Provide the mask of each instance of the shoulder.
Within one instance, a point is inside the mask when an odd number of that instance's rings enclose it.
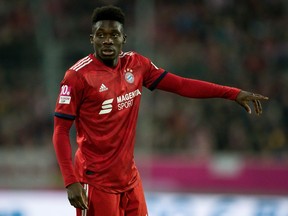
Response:
[[[138,54],[134,51],[130,51],[124,52],[122,51],[119,55],[120,59],[121,58],[133,57],[134,55],[134,57]]]
[[[126,52],[123,52],[119,55],[120,59],[125,60],[136,61],[141,63],[145,63],[149,61],[150,60],[146,57],[134,51],[130,51]]]
[[[64,81],[69,82],[76,82],[82,79],[83,79],[83,74],[84,76],[85,72],[91,70],[88,68],[92,67],[90,65],[93,60],[90,55],[88,55],[75,62],[71,67],[67,69],[64,77]]]
[[[83,58],[79,60],[68,69],[68,71],[72,71],[76,72],[85,71],[88,69],[91,64],[93,60],[94,59],[90,56],[92,55],[88,55]]]

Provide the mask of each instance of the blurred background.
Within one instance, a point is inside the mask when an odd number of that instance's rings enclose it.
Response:
[[[284,0],[136,0],[77,1],[72,0],[0,0],[0,7],[0,189],[7,191],[38,189],[51,190],[63,190],[63,184],[52,146],[53,115],[60,82],[66,70],[78,60],[93,51],[89,41],[91,25],[91,15],[95,7],[110,4],[120,6],[126,14],[126,32],[128,39],[124,51],[134,50],[150,58],[157,66],[179,75],[236,87],[268,96],[271,100],[262,103],[264,113],[260,116],[250,115],[232,101],[220,99],[188,99],[164,92],[144,90],[138,124],[135,156],[147,192],[195,193],[247,195],[288,195],[288,28],[288,1]],[[71,139],[76,136],[72,132]]]

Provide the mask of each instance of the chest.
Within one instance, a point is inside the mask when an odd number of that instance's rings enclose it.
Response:
[[[122,69],[107,70],[101,69],[93,71],[86,73],[84,77],[87,85],[84,92],[84,98],[89,101],[95,103],[95,105],[104,103],[102,102],[108,100],[120,101],[135,97],[135,95],[141,95],[142,89],[143,77],[143,73],[140,67],[131,65],[127,65]]]

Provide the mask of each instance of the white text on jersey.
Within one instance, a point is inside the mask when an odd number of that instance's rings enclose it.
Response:
[[[135,97],[139,95],[141,95],[141,93],[139,89],[136,90],[123,95],[117,97],[118,109],[119,110],[120,110],[131,107],[133,106],[133,102]]]
[[[130,100],[139,95],[141,95],[141,93],[139,89],[136,90],[123,95],[117,97],[117,103],[126,102],[124,101]]]

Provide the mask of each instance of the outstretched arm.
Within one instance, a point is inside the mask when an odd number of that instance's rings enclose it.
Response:
[[[266,100],[269,98],[259,94],[255,94],[250,92],[244,91],[240,89],[232,87],[220,85],[214,83],[193,79],[184,78],[171,73],[167,73],[165,77],[161,81],[156,88],[166,91],[178,94],[185,97],[194,98],[223,98],[227,99],[234,100],[240,105],[245,108],[248,113],[251,113],[251,109],[248,102],[253,102],[255,111],[258,115],[262,113],[262,108],[260,100]]]
[[[224,98],[226,99],[235,100],[237,96],[241,90],[237,88],[226,86],[220,85],[213,83],[195,79],[191,79],[182,77],[171,73],[167,73],[164,78],[160,81],[157,87],[157,89],[158,89],[178,94],[185,97],[194,98]]]

